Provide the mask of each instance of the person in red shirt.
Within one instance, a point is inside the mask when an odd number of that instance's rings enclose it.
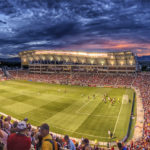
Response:
[[[7,150],[30,150],[31,144],[31,140],[30,138],[26,136],[27,130],[27,126],[25,121],[20,121],[22,122],[19,122],[17,126],[18,132],[16,133],[11,134],[8,138],[7,143]]]

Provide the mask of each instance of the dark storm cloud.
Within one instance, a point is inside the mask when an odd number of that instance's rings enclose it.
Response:
[[[148,54],[150,46],[149,44],[150,40],[150,6],[148,1],[134,0],[71,0],[73,1],[65,0],[4,0],[0,0],[0,55],[4,56],[16,55],[20,51],[28,49],[52,49],[93,50],[107,50],[111,49],[115,50],[122,49],[130,49],[141,54]]]

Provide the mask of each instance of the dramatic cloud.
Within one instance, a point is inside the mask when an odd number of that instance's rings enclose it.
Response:
[[[1,0],[0,5],[0,56],[16,56],[17,53],[24,50],[37,49],[58,49],[90,51],[108,51],[127,50],[131,50],[139,55],[150,55],[150,5],[149,1],[145,0],[76,0],[6,0]]]

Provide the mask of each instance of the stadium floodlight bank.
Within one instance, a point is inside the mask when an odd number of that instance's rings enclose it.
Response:
[[[136,72],[136,68],[137,68],[135,56],[131,51],[119,52],[96,52],[87,52],[67,51],[46,50],[32,50],[28,51],[25,51],[18,53],[21,58],[21,62],[22,66],[28,66],[31,73],[55,73],[64,72],[69,73],[73,72],[94,73],[110,72],[113,73],[124,73],[124,72],[128,73],[132,73]]]

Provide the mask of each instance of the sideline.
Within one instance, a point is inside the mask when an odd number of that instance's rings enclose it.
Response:
[[[123,103],[123,99],[122,101],[119,113],[118,114],[117,120],[114,128],[113,135],[113,137],[116,130],[117,126],[120,116],[120,114],[122,109]]]
[[[118,114],[117,120],[114,128],[113,135],[114,136],[116,129],[120,116],[121,110],[122,112],[122,107],[124,102],[123,101],[124,101],[123,97],[125,96],[123,94],[122,101],[121,105],[120,110]],[[127,91],[126,89],[125,94]]]

